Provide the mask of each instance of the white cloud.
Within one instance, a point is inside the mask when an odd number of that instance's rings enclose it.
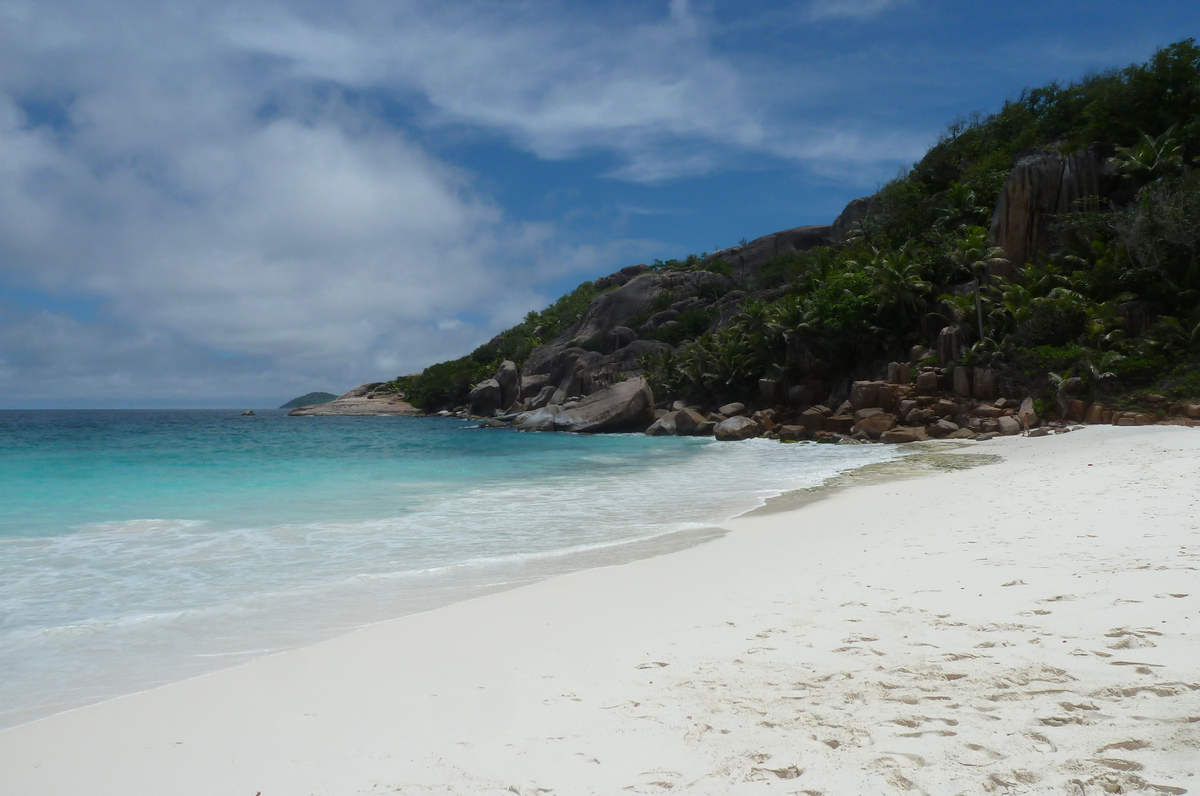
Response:
[[[638,7],[610,16],[528,2],[501,4],[361,1],[336,7],[296,1],[261,4],[131,2],[115,9],[87,3],[8,0],[0,10],[0,280],[50,296],[78,298],[101,309],[86,323],[60,311],[39,313],[11,307],[0,320],[0,362],[6,374],[40,396],[68,388],[104,400],[150,389],[157,396],[261,395],[341,388],[460,354],[549,298],[545,285],[635,261],[651,249],[646,241],[617,240],[605,245],[567,242],[554,226],[516,220],[436,151],[437,138],[461,132],[499,135],[543,159],[564,159],[599,152],[615,156],[614,179],[650,183],[719,170],[752,153],[804,164],[817,171],[890,161],[906,150],[902,135],[857,135],[787,123],[769,94],[712,44],[713,21],[681,0],[650,13]],[[379,95],[404,107],[404,124],[371,103]]]
[[[864,19],[874,17],[893,7],[904,4],[906,0],[815,0],[809,4],[809,16],[814,19],[835,18],[851,18]]]

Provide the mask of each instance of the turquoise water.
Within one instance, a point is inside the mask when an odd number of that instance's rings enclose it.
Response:
[[[787,489],[817,484],[837,472],[895,455],[881,446],[782,445],[764,440],[736,443],[626,435],[584,436],[477,429],[464,421],[390,417],[292,418],[279,411],[246,418],[234,411],[0,411],[0,727],[233,665],[251,658],[332,637],[365,623],[423,610],[565,571],[652,555],[713,537],[715,525]]]

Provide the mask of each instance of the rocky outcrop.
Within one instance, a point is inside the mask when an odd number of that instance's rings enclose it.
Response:
[[[481,417],[491,417],[502,408],[501,399],[502,394],[501,385],[495,378],[482,381],[470,391],[468,404],[470,414]]]
[[[622,286],[634,278],[651,270],[650,266],[643,264],[638,264],[625,267],[614,273],[604,277],[594,280],[593,284],[597,291],[603,291],[615,286]]]
[[[833,243],[833,228],[830,224],[799,227],[771,234],[751,241],[743,245],[715,252],[700,261],[699,268],[703,269],[719,259],[729,264],[738,280],[752,279],[769,260],[778,255],[798,251],[806,251],[819,246],[827,246]]]
[[[521,380],[519,370],[514,362],[505,359],[500,365],[494,378],[500,387],[500,410],[507,410],[520,398],[521,390]]]
[[[513,422],[513,426],[519,430],[526,431],[555,431],[555,418],[562,410],[560,406],[552,405],[518,415]]]
[[[584,398],[571,408],[563,408],[554,419],[554,428],[558,431],[591,433],[644,430],[654,419],[654,397],[645,377],[637,377],[619,383]]]
[[[336,416],[359,415],[414,415],[419,414],[418,410],[404,400],[404,396],[387,388],[386,383],[377,382],[364,384],[347,392],[332,401],[316,405],[300,407],[289,412],[290,416]]]
[[[671,411],[663,414],[655,420],[644,433],[649,436],[673,436],[678,434],[676,423],[677,412]]]
[[[764,433],[764,428],[756,421],[751,418],[743,416],[736,416],[723,421],[717,424],[714,430],[715,438],[720,441],[738,441],[760,436]]]
[[[674,299],[669,321],[688,308],[702,308],[718,303],[712,298],[701,298],[697,295],[705,285],[715,285],[727,292],[733,285],[732,279],[702,270],[654,272],[635,267],[611,276],[621,286],[594,299],[578,322],[554,340],[537,347],[524,362],[523,380],[539,379],[539,383],[555,386],[549,403],[562,405],[571,398],[589,396],[621,379],[640,376],[642,357],[669,349],[664,342],[637,339],[639,332],[629,324],[644,326],[651,307],[657,302]]]
[[[836,243],[843,244],[849,241],[861,228],[863,223],[875,205],[875,195],[852,200],[834,221],[831,228],[831,236]]]
[[[1028,157],[1018,161],[1004,184],[992,219],[990,237],[993,244],[1002,248],[1010,266],[1000,269],[1001,275],[1011,279],[1016,278],[1025,264],[1033,260],[1036,252],[1048,243],[1048,226],[1056,215],[1077,211],[1096,210],[1104,199],[1123,199],[1124,184],[1108,161],[1116,150],[1110,145],[1094,144],[1088,149],[1068,155],[1051,152]]]

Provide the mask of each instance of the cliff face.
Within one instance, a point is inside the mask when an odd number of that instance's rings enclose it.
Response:
[[[1047,226],[1054,216],[1073,212],[1098,210],[1104,200],[1125,200],[1123,182],[1108,163],[1116,148],[1105,144],[1094,144],[1087,149],[1067,155],[1055,153],[1034,155],[1018,161],[1003,186],[993,217],[990,234],[993,244],[1002,248],[1010,267],[995,269],[1010,280],[1019,276],[1020,270],[1048,243]]]
[[[834,242],[833,227],[829,225],[813,225],[799,227],[767,235],[740,246],[714,252],[699,263],[698,268],[707,270],[716,259],[722,259],[731,266],[736,279],[743,281],[752,279],[769,260],[777,255],[798,251],[806,251],[819,246],[827,246]]]

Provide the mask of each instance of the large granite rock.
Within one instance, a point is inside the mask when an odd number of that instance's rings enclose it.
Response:
[[[644,377],[636,377],[616,384],[584,398],[572,408],[564,409],[555,417],[554,426],[557,431],[589,433],[643,430],[654,421],[654,399],[650,386]]]
[[[893,429],[883,432],[880,437],[881,442],[889,444],[901,444],[914,442],[925,441],[929,438],[925,428],[921,427],[898,427]]]
[[[989,368],[975,368],[973,374],[973,380],[972,391],[975,398],[981,400],[991,400],[997,397],[997,392],[994,371]]]
[[[938,378],[936,373],[932,371],[926,371],[919,373],[916,379],[916,386],[918,394],[925,396],[932,396],[938,394]]]
[[[743,416],[729,418],[716,425],[714,432],[716,439],[722,441],[738,441],[761,436],[765,430],[760,424],[751,418]]]
[[[998,417],[999,433],[1003,436],[1013,436],[1019,434],[1021,430],[1020,424],[1016,418],[1009,416]]]
[[[521,399],[529,399],[539,394],[550,380],[550,376],[546,374],[538,374],[521,377]]]
[[[777,255],[797,251],[806,251],[819,246],[829,246],[833,241],[833,227],[829,225],[799,227],[775,233],[756,239],[740,246],[714,252],[700,262],[699,268],[704,269],[716,259],[721,259],[730,265],[738,278],[743,280],[753,278],[769,260]]]
[[[494,378],[500,387],[500,410],[508,410],[521,396],[521,384],[520,373],[515,363],[509,360],[505,360],[500,365]]]
[[[596,279],[593,284],[598,291],[603,291],[615,286],[622,286],[634,278],[651,270],[649,265],[644,264],[638,264],[625,267],[610,275]]]
[[[969,327],[964,324],[955,324],[942,328],[937,339],[937,347],[940,365],[945,366],[960,359],[970,344],[970,336]]]
[[[525,402],[525,408],[529,410],[537,410],[549,406],[556,390],[553,385],[546,385],[534,396]]]
[[[870,407],[880,407],[879,396],[880,389],[884,382],[872,381],[856,381],[851,386],[849,401],[854,411]]]
[[[681,435],[689,436],[696,434],[698,430],[706,421],[705,417],[689,407],[685,407],[678,410],[675,414],[675,418],[676,434]]]
[[[633,342],[637,339],[637,334],[630,328],[623,326],[617,326],[608,332],[604,349],[605,354],[611,354],[623,348]]]
[[[871,439],[879,439],[883,433],[892,429],[896,424],[895,416],[878,409],[870,408],[858,410],[855,414],[855,423],[851,433],[862,433]]]
[[[733,286],[732,280],[722,275],[703,271],[685,271],[642,272],[632,276],[619,287],[595,298],[585,311],[579,322],[565,330],[559,337],[536,348],[525,361],[523,369],[526,378],[544,376],[556,387],[551,403],[563,404],[568,398],[589,395],[620,379],[641,375],[643,357],[671,348],[663,342],[630,339],[634,333],[629,325],[645,317],[654,302],[665,296],[675,300],[671,307],[690,307],[689,302],[711,303],[711,299],[702,299],[697,295],[705,285],[715,284],[727,290]],[[610,352],[603,355],[597,348]]]
[[[501,408],[502,392],[500,383],[495,378],[482,381],[470,391],[468,403],[470,414],[482,417],[492,417]]]
[[[1004,184],[991,223],[990,236],[993,244],[1002,248],[1009,265],[997,272],[1006,278],[1017,279],[1021,270],[1047,242],[1049,225],[1053,216],[1064,213],[1100,209],[1100,201],[1124,192],[1123,181],[1108,162],[1116,150],[1110,145],[1094,144],[1086,150],[1067,155],[1052,152],[1027,157],[1017,163]]]
[[[833,222],[831,229],[831,235],[835,242],[844,244],[854,237],[861,231],[863,223],[874,208],[876,201],[875,195],[852,200]]]
[[[732,402],[722,406],[717,410],[719,414],[723,415],[726,417],[731,417],[745,414],[747,410],[745,404],[738,402]]]
[[[676,422],[677,412],[672,411],[665,413],[656,419],[644,433],[649,436],[672,436],[678,433]]]
[[[555,419],[562,410],[561,406],[551,405],[536,410],[519,414],[513,422],[513,427],[523,431],[555,431]]]

